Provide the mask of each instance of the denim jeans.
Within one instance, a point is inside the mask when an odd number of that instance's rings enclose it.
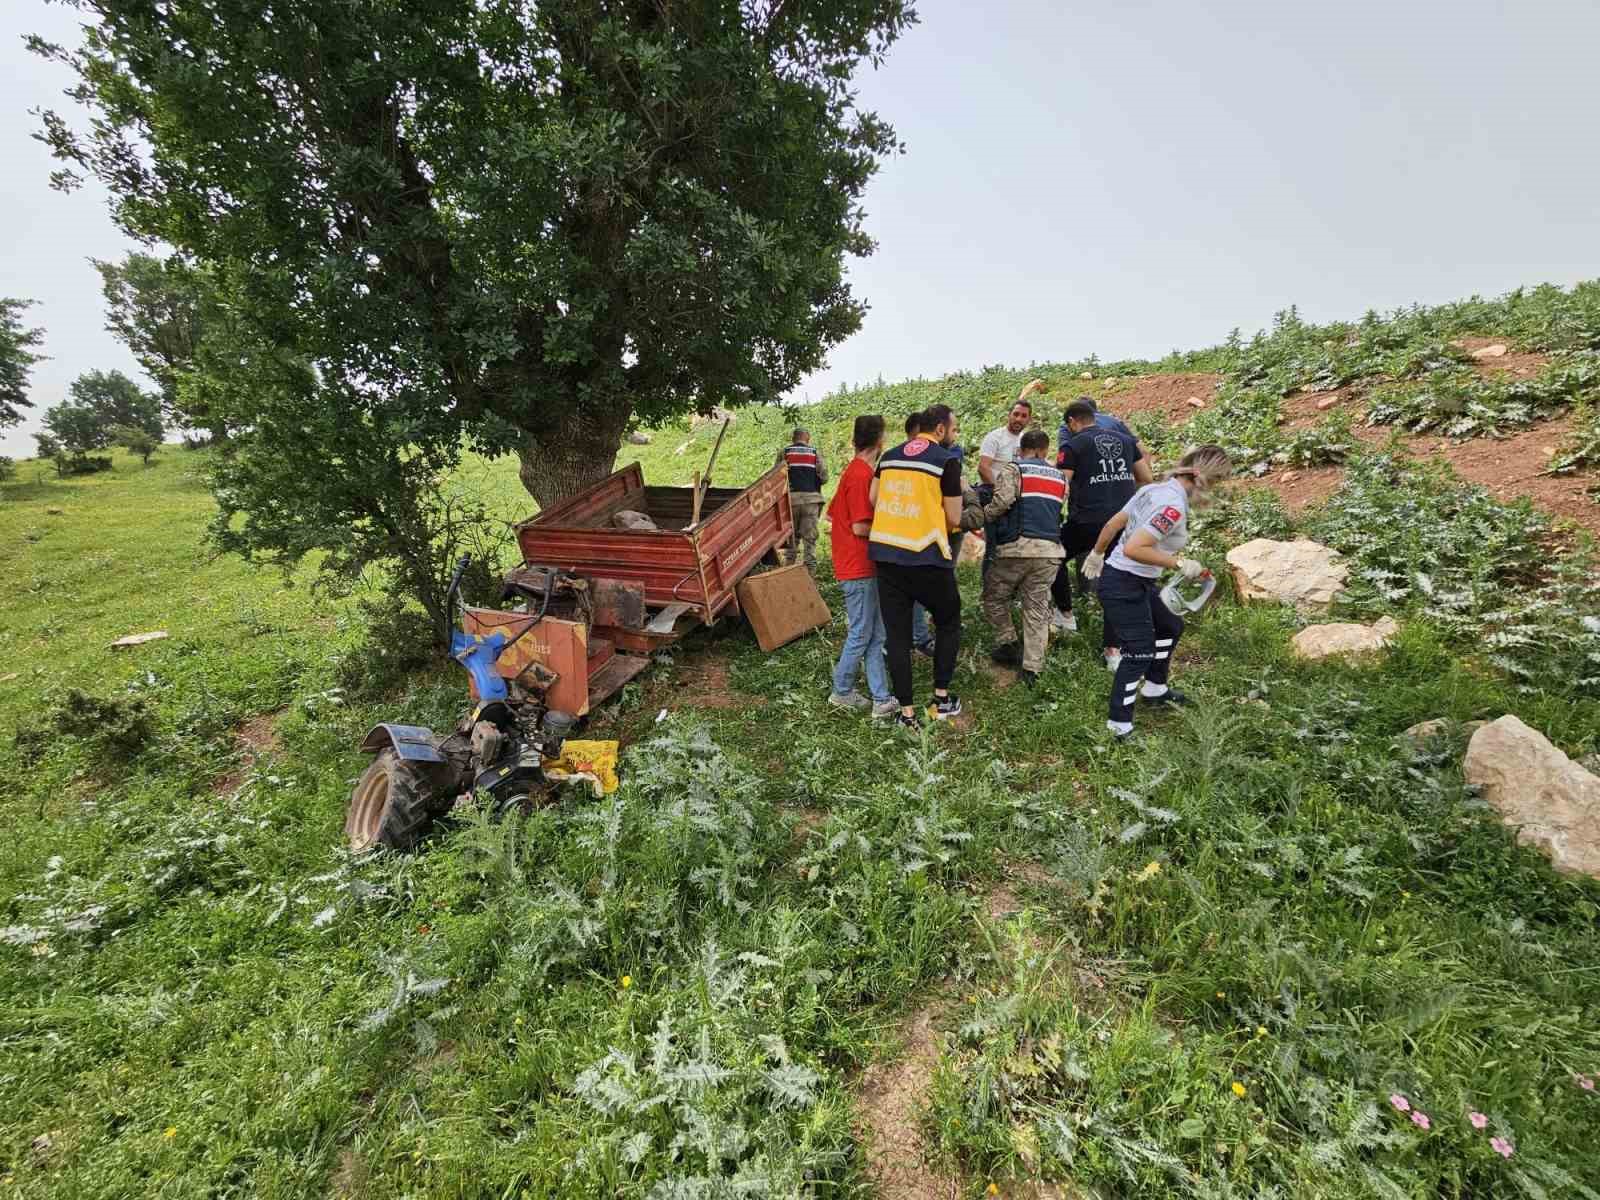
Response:
[[[887,668],[884,657],[885,627],[881,615],[876,578],[869,578],[841,581],[845,602],[847,621],[846,639],[839,659],[834,669],[832,687],[835,694],[846,694],[854,690],[859,666],[864,666],[870,695],[874,703],[892,699]]]

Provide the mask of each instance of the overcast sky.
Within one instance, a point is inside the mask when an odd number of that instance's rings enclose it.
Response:
[[[862,83],[863,98],[898,127],[908,151],[885,166],[866,196],[878,253],[851,270],[857,290],[873,307],[863,328],[802,391],[814,399],[841,381],[869,381],[1036,360],[1146,356],[1218,342],[1235,325],[1251,332],[1291,302],[1314,320],[1356,316],[1365,310],[1502,292],[1520,284],[1600,277],[1600,161],[1593,124],[1600,107],[1600,5],[1588,0],[1351,0],[1336,6],[1243,0],[1122,0],[1114,4],[1073,0],[923,0],[921,22]],[[27,108],[62,104],[63,73],[23,52],[20,37],[30,30],[69,40],[75,13],[32,0],[2,0],[0,13],[0,222],[8,247],[0,263],[0,295],[36,298],[51,360],[34,370],[36,408],[57,402],[71,379],[86,368],[136,368],[104,328],[97,278],[88,257],[117,258],[126,248],[94,187],[64,198],[48,190],[50,164]],[[32,423],[0,435],[0,452],[28,453]]]

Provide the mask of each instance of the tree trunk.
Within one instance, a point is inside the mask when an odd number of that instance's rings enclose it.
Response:
[[[576,492],[603,479],[613,471],[618,450],[631,412],[624,404],[600,415],[577,413],[564,420],[556,427],[527,440],[519,451],[519,479],[542,509],[548,508]]]

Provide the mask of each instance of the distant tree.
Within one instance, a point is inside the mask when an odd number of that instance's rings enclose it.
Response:
[[[203,333],[209,329],[221,333],[215,286],[209,271],[187,264],[175,256],[164,260],[148,254],[131,253],[120,263],[95,261],[107,306],[107,328],[128,346],[141,366],[160,389],[162,411],[171,424],[185,430],[203,430],[214,441],[226,440],[227,427],[206,401],[203,389],[184,386],[185,377],[194,369]]]
[[[143,464],[147,466],[151,456],[158,452],[162,442],[144,429],[130,426],[114,426],[111,430],[112,442],[140,456]]]
[[[0,482],[6,481],[12,478],[15,474],[15,463],[10,457],[4,456],[0,456]]]
[[[107,435],[104,444],[110,444],[112,430],[117,427],[139,428],[159,440],[164,430],[159,399],[119,371],[92,370],[81,375],[69,385],[69,394],[74,402],[93,411]]]
[[[97,410],[81,402],[68,400],[48,408],[44,415],[44,425],[48,435],[56,442],[60,451],[72,457],[78,458],[111,445],[110,425],[104,421]]]
[[[32,351],[43,342],[43,330],[36,328],[28,329],[23,326],[22,314],[34,301],[0,297],[0,429],[20,423],[22,409],[32,407],[27,395],[30,368],[45,357]]]
[[[465,436],[491,452],[516,451],[525,487],[545,505],[609,473],[629,422],[772,399],[791,389],[860,324],[864,309],[845,280],[845,259],[871,252],[860,198],[880,159],[898,147],[892,128],[858,104],[852,73],[879,58],[915,18],[911,0],[688,0],[378,5],[316,0],[264,6],[254,0],[95,0],[76,51],[32,39],[33,50],[71,65],[82,81],[72,94],[92,111],[90,135],[47,112],[43,136],[67,167],[55,180],[70,188],[85,170],[109,186],[122,228],[231,278],[230,309],[256,338],[313,365],[326,408],[412,438],[437,438],[429,453],[445,454]],[[324,472],[342,469],[338,441],[310,449]],[[306,509],[303,520],[339,540],[327,513]],[[301,434],[287,447],[252,439],[265,454],[305,452]]]

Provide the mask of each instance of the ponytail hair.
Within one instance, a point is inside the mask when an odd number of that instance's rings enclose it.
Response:
[[[1232,475],[1233,467],[1230,456],[1222,447],[1214,444],[1206,444],[1191,449],[1185,453],[1178,465],[1169,472],[1169,476],[1187,475],[1199,486],[1210,487]]]

